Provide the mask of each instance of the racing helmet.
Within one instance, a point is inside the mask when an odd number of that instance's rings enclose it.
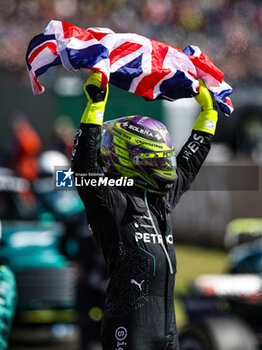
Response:
[[[59,167],[64,166],[66,167],[70,165],[70,163],[67,157],[62,153],[58,151],[54,150],[49,150],[40,154],[39,158],[38,159],[38,167],[39,175],[40,177],[51,176],[53,175],[55,171],[55,167]]]
[[[176,158],[170,134],[164,125],[160,122],[149,117],[136,115],[134,116],[129,116],[106,122],[103,123],[102,137],[100,149],[105,171],[117,177],[121,176],[134,179],[134,184],[149,191],[162,194],[166,193],[170,190],[177,178],[176,167]]]

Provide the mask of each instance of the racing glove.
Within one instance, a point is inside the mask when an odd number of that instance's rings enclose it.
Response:
[[[81,119],[81,123],[87,124],[91,124],[102,125],[103,123],[103,118],[106,104],[108,96],[108,85],[103,89],[101,89],[101,85],[102,75],[95,71],[91,70],[89,77],[84,85],[84,90],[88,99],[88,103],[84,112]]]
[[[202,79],[199,79],[200,86],[199,87],[199,91],[198,95],[194,96],[194,97],[199,104],[202,110],[193,127],[194,130],[201,131],[214,135],[215,133],[218,116],[217,107],[218,109],[217,103],[213,100],[211,95],[205,85]]]

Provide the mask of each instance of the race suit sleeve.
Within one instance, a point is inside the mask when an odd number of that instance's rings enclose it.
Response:
[[[107,99],[108,89],[100,90],[101,76],[95,72],[91,71],[88,80],[84,86],[84,90],[88,98],[87,106],[82,116],[81,123],[75,137],[72,155],[72,162],[75,178],[75,183],[79,194],[85,206],[89,223],[97,241],[101,241],[99,235],[103,235],[107,232],[115,232],[117,235],[117,228],[124,212],[127,204],[126,198],[116,186],[110,186],[106,184],[108,179],[103,173],[103,171],[99,164],[99,155],[98,157],[100,135],[101,131],[101,126],[103,122],[103,115]],[[106,227],[105,223],[109,226],[113,227]]]
[[[173,189],[171,190],[168,198],[170,203],[173,208],[178,202],[182,194],[189,189],[190,186],[193,181],[207,156],[211,146],[212,137],[215,133],[218,117],[218,107],[210,94],[203,81],[199,78],[199,93],[195,97],[202,110],[194,124],[191,135],[186,143],[182,148],[177,157],[177,172],[178,178]]]
[[[123,205],[123,196],[117,188],[113,186],[104,185],[103,183],[99,184],[99,178],[104,178],[105,176],[98,162],[99,143],[101,127],[97,125],[89,124],[81,124],[77,132],[74,148],[74,154],[72,158],[72,163],[76,178],[79,179],[77,189],[82,200],[86,208],[90,210],[95,205],[108,208],[109,211],[113,213],[117,210],[119,211],[119,205]]]
[[[99,161],[98,152],[101,127],[98,125],[81,123],[81,124],[76,134],[72,156],[72,163],[78,192],[85,206],[89,224],[99,245],[101,245],[101,239],[100,235],[104,232],[117,232],[117,228],[127,205],[126,199],[120,190],[115,186],[99,185],[99,179],[105,179],[102,169],[98,163]],[[104,228],[106,222],[108,226],[108,231]]]
[[[201,131],[193,130],[190,137],[182,148],[177,157],[177,172],[178,178],[173,189],[170,192],[169,197],[169,201],[173,209],[178,202],[183,193],[189,189],[191,184],[195,178],[203,163],[207,156],[211,146],[212,136],[211,134]]]

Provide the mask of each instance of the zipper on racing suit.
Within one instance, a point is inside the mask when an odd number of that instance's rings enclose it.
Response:
[[[156,235],[160,235],[159,234],[157,230],[150,211],[147,199],[147,192],[145,189],[144,194],[144,200],[146,207],[149,218],[152,224],[153,229]],[[170,257],[162,239],[162,241],[159,243],[166,257],[169,267],[170,273],[173,274],[173,269]]]

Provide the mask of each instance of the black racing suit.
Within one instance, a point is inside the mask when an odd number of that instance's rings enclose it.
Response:
[[[95,238],[102,250],[109,268],[110,281],[107,289],[102,328],[102,342],[104,350],[175,350],[179,349],[174,310],[174,287],[176,268],[176,263],[170,214],[182,195],[190,186],[209,151],[212,135],[202,132],[193,130],[189,139],[177,156],[177,167],[178,178],[173,187],[167,195],[155,195],[134,187],[86,186],[78,187],[79,194],[85,205],[89,222]],[[102,170],[99,165],[98,146],[100,134],[100,126],[89,124],[81,124],[76,136],[73,154],[73,165],[76,178],[86,173],[85,179],[102,176]]]

